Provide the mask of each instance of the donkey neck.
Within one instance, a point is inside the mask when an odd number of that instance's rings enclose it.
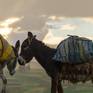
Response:
[[[40,41],[36,39],[35,38],[33,50],[35,59],[45,68],[49,61],[51,61],[52,58],[56,50],[56,49],[51,48],[47,46],[43,43]]]

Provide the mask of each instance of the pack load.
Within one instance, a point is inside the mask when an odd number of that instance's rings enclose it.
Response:
[[[69,37],[61,42],[57,47],[57,50],[54,56],[53,55],[53,60],[59,61],[63,63],[82,63],[87,62],[93,58],[93,44],[92,40],[82,37],[77,36],[73,36],[69,35]]]
[[[14,51],[12,47],[7,41],[8,40],[4,39],[2,35],[0,33],[0,62],[6,61],[7,60],[15,56]]]

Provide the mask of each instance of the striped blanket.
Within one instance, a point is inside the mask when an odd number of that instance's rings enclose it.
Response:
[[[93,58],[93,44],[92,40],[87,39],[87,38],[75,36],[69,36],[68,38],[64,40],[58,45],[57,50],[57,51],[53,57],[53,60],[59,61],[63,63],[67,63],[65,62],[70,63],[68,62],[73,63],[79,63],[86,62]]]

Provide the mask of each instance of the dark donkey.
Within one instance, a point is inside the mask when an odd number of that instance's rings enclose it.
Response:
[[[62,80],[68,80],[72,82],[73,83],[77,83],[75,82],[81,81],[83,82],[87,80],[91,80],[93,77],[92,71],[93,67],[91,64],[92,64],[91,61],[89,65],[88,62],[81,64],[76,65],[72,64],[63,63],[63,64],[60,62],[58,62],[52,59],[54,54],[55,54],[56,50],[57,49],[53,49],[48,47],[43,43],[35,38],[37,37],[35,36],[30,32],[28,32],[28,38],[22,43],[20,56],[19,57],[19,63],[20,65],[24,65],[25,61],[26,63],[30,62],[30,59],[31,61],[34,56],[35,58],[45,70],[47,73],[51,78],[51,93],[63,93],[63,89],[61,83]],[[81,78],[82,75],[85,78]]]
[[[17,62],[18,58],[18,54],[20,43],[20,41],[18,40],[15,45],[15,46],[10,45],[7,41],[8,40],[5,40],[0,34],[0,78],[2,79],[3,83],[3,85],[1,93],[6,93],[6,90],[7,80],[3,73],[3,69],[7,64],[7,68],[8,70],[10,75],[14,75]]]

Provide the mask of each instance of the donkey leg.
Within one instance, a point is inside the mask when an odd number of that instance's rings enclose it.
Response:
[[[51,93],[57,93],[57,82],[58,84],[57,80],[53,79],[51,81]]]
[[[58,88],[58,93],[63,93],[63,88],[61,84],[61,81],[58,81],[57,90]]]
[[[90,64],[90,68],[89,71],[90,69],[91,79],[91,83],[93,83],[93,64]]]
[[[3,73],[3,71],[0,71],[0,78],[2,79],[3,83],[2,89],[1,93],[6,93],[6,90],[7,80]]]

